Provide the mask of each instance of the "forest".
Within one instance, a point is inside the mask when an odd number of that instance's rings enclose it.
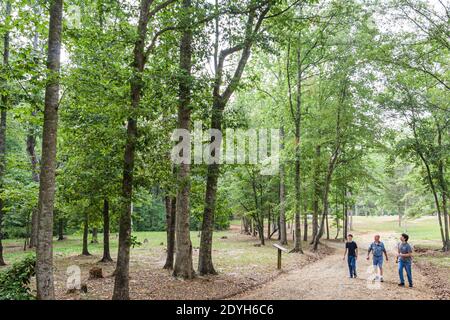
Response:
[[[267,258],[274,267],[276,258],[273,242],[288,247],[287,264],[302,269],[309,259],[330,255],[334,243],[341,245],[351,231],[374,230],[390,221],[388,230],[395,234],[426,226],[428,234],[415,237],[434,244],[437,253],[450,266],[449,204],[450,126],[450,1],[442,0],[0,0],[0,25],[2,60],[0,78],[0,299],[61,299],[61,278],[70,264],[80,264],[82,273],[96,266],[109,272],[107,292],[94,298],[121,300],[152,298],[149,294],[136,295],[137,265],[144,264],[142,273],[153,279],[162,271],[169,281],[185,280],[182,286],[202,288],[210,281],[225,287],[243,265],[255,265],[254,275]],[[9,284],[7,272],[27,275],[23,281],[17,274]],[[87,283],[89,291],[102,285]],[[235,268],[227,274],[229,263]]]

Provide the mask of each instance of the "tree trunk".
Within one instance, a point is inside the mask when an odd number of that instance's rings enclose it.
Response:
[[[279,192],[280,202],[280,219],[279,217],[280,225],[279,229],[280,231],[280,243],[283,245],[287,245],[286,215],[285,210],[286,201],[285,180],[285,168],[283,159],[281,159],[279,172],[280,180],[280,188]],[[280,130],[280,138],[281,142],[280,149],[281,154],[283,154],[284,146],[285,146],[284,141],[284,126],[282,126]]]
[[[215,65],[215,79],[213,87],[213,103],[211,121],[211,128],[221,130],[223,114],[223,111],[230,98],[236,89],[239,83],[246,65],[250,56],[251,48],[256,34],[258,33],[264,18],[271,6],[269,3],[262,11],[253,28],[255,16],[255,8],[250,9],[246,26],[246,30],[245,39],[241,45],[221,51],[217,61],[218,33],[218,26],[216,29],[216,50],[215,54],[217,62]],[[212,239],[214,223],[214,217],[216,202],[217,184],[219,173],[219,163],[208,164],[207,178],[207,182],[205,194],[205,202],[201,232],[198,269],[200,274],[204,275],[209,274],[216,274],[212,261]],[[227,56],[240,50],[242,49],[242,53],[230,82],[226,87],[222,94],[220,94],[222,85],[224,62]],[[218,19],[215,24],[218,25]]]
[[[421,159],[426,169],[427,177],[428,182],[432,192],[435,203],[436,209],[438,214],[438,218],[441,236],[443,247],[443,251],[448,251],[448,244],[446,236],[444,230],[442,219],[442,214],[440,209],[440,205],[436,188],[435,184],[433,181],[433,176],[428,161],[425,156],[419,148],[417,148],[416,151]],[[416,143],[419,144],[415,124],[415,120],[413,120],[412,125],[413,132]]]
[[[335,169],[336,163],[340,153],[341,149],[341,116],[342,108],[346,98],[347,94],[347,87],[348,83],[347,78],[345,78],[341,90],[341,94],[337,108],[336,123],[336,127],[335,146],[332,154],[328,163],[327,172],[324,185],[324,189],[322,201],[323,205],[322,217],[321,218],[320,227],[318,233],[314,239],[313,245],[313,249],[315,252],[318,248],[319,242],[323,234],[324,230],[324,221],[328,213],[328,196],[332,179],[332,176]]]
[[[173,270],[174,256],[175,250],[176,214],[176,197],[166,196],[166,211],[167,233],[167,255],[165,264],[163,269]]]
[[[82,251],[82,255],[86,256],[90,256],[90,254],[88,250],[88,245],[89,227],[89,218],[87,213],[85,213],[84,221],[83,234],[83,239],[82,244],[83,242]]]
[[[259,230],[259,236],[261,244],[261,245],[265,245],[264,228],[264,217],[261,205],[260,207],[259,214],[259,224],[258,222]]]
[[[58,223],[58,241],[60,241],[64,240],[64,220],[63,218],[59,218]]]
[[[326,218],[326,230],[327,240],[331,239],[330,238],[329,231],[329,222],[328,215],[329,215],[327,211],[325,218]]]
[[[303,240],[306,242],[308,239],[308,215],[306,206],[304,206],[304,225]]]
[[[39,183],[38,162],[35,150],[36,140],[32,127],[29,131],[27,138],[27,152],[30,158],[32,178],[33,182]],[[31,233],[30,237],[29,248],[36,247],[37,241],[38,221],[37,212],[37,208],[33,208],[32,212],[31,223]],[[35,114],[33,111],[33,115]]]
[[[98,228],[96,227],[95,226],[92,230],[92,236],[91,243],[94,244],[98,244]]]
[[[4,177],[6,170],[6,137],[7,115],[7,110],[9,102],[9,96],[8,92],[4,92],[1,97],[0,120],[0,191],[3,191],[4,185]],[[3,235],[2,227],[4,212],[4,203],[3,199],[0,199],[0,266],[5,264],[3,256],[3,247],[2,243]],[[3,68],[7,67],[9,63],[9,31],[6,31],[4,35]],[[11,14],[11,3],[7,0],[6,5],[5,19],[9,18]],[[7,82],[6,78],[4,82]]]
[[[328,196],[331,183],[332,177],[335,167],[336,162],[340,151],[340,146],[339,137],[338,140],[334,151],[329,161],[328,165],[327,174],[325,180],[323,197],[322,201],[323,205],[322,217],[321,218],[320,227],[316,236],[313,243],[313,250],[316,251],[321,237],[322,237],[324,230],[324,225],[325,219],[328,213]],[[337,127],[339,128],[340,112],[338,112]],[[339,133],[339,129],[337,130]]]
[[[348,227],[350,231],[353,231],[353,210],[354,209],[350,208],[349,213],[349,225]]]
[[[42,150],[38,210],[38,236],[36,260],[37,299],[44,300],[54,299],[53,260],[52,240],[53,236],[53,218],[55,187],[56,157],[58,116],[59,96],[59,91],[60,87],[59,82],[60,59],[62,24],[63,0],[52,0],[50,8],[50,21],[49,26],[48,49],[47,67],[49,71],[45,93],[45,101],[42,146]]]
[[[321,146],[317,144],[315,151],[315,158],[314,179],[313,177],[314,183],[313,208],[312,227],[312,243],[317,235],[318,234],[319,218],[319,210],[320,188],[320,164]]]
[[[208,166],[205,204],[203,215],[202,227],[199,256],[198,270],[201,275],[213,274],[217,274],[214,268],[212,260],[212,241],[214,221],[214,215],[216,200],[217,186],[219,171],[219,164],[211,164]],[[214,128],[221,125],[221,111],[220,113],[220,120],[214,121],[217,125],[211,127]],[[212,113],[217,114],[217,111]]]
[[[131,237],[131,220],[134,164],[135,162],[135,152],[137,136],[137,119],[134,113],[138,108],[141,100],[143,83],[142,74],[145,64],[145,44],[152,0],[141,0],[139,19],[137,30],[137,38],[135,42],[133,53],[133,72],[130,83],[131,107],[127,124],[126,141],[124,155],[124,162],[122,186],[122,205],[119,223],[119,239],[117,260],[116,264],[113,300],[129,300],[129,268]]]
[[[343,201],[342,205],[343,213],[343,240],[345,241],[347,237],[348,233],[348,224],[349,226],[348,219],[347,203],[346,198],[346,188],[344,188],[343,192],[342,196],[343,195],[342,199]]]
[[[340,226],[339,221],[340,221],[339,217],[337,213],[337,206],[336,209],[336,218],[335,216],[336,227],[337,231],[336,232],[335,239],[334,237],[335,240],[338,239],[340,231]]]
[[[193,268],[192,253],[192,244],[190,238],[190,163],[181,163],[179,167],[177,181],[178,188],[176,204],[176,255],[173,276],[180,277],[186,279],[192,279],[195,275]],[[191,9],[191,0],[183,0],[183,10],[185,15],[180,23],[183,28],[183,32],[180,44],[180,70],[182,73],[179,83],[179,98],[178,121],[179,128],[188,130],[190,129],[191,105],[191,95],[192,81],[191,77],[192,61],[192,31],[190,27],[191,21],[190,11]]]
[[[444,229],[446,245],[444,247],[444,251],[450,251],[449,223],[449,216],[447,207],[448,187],[447,180],[446,182],[444,171],[444,162],[441,158],[438,161],[438,180],[440,185],[442,200],[442,209],[444,220]],[[442,149],[442,131],[441,126],[437,122],[438,136],[438,146]]]
[[[300,172],[301,150],[300,146],[301,132],[302,102],[302,77],[301,54],[301,31],[298,35],[297,58],[297,64],[298,68],[297,73],[297,87],[296,108],[294,120],[295,120],[295,241],[294,248],[291,252],[296,252],[303,253],[302,246],[300,219],[301,215],[300,211],[301,207],[301,179]]]
[[[39,178],[38,161],[35,149],[36,147],[36,126],[30,123],[30,127],[28,130],[26,142],[26,149],[29,156],[30,160],[32,179],[34,182],[39,183]],[[31,225],[31,233],[30,237],[29,248],[36,247],[37,243],[38,221],[37,212],[38,214],[37,208],[33,208],[32,212]],[[38,33],[35,29],[33,40],[33,49],[34,53],[37,57],[39,56],[38,49]],[[34,14],[38,14],[37,3],[33,7]],[[36,111],[34,110],[32,114],[34,118],[36,115]],[[39,63],[38,57],[36,59],[35,63]]]
[[[105,198],[103,202],[103,256],[101,260],[99,261],[104,262],[111,262],[113,261],[110,255],[109,237],[110,229],[109,205],[109,202],[107,198]]]

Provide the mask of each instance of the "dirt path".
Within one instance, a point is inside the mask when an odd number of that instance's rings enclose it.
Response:
[[[380,300],[416,299],[420,300],[435,299],[436,297],[427,284],[427,280],[413,264],[413,273],[414,289],[397,287],[398,279],[398,272],[394,254],[397,241],[394,234],[382,233],[380,238],[385,244],[389,254],[390,260],[384,263],[384,283],[373,282],[371,262],[366,260],[367,249],[371,241],[372,235],[356,235],[355,239],[360,249],[360,256],[357,263],[358,279],[348,279],[347,261],[343,261],[343,243],[327,242],[328,245],[336,248],[336,253],[326,257],[301,269],[293,270],[262,286],[253,291],[244,293],[232,299],[312,299],[328,299],[351,300],[371,299]]]

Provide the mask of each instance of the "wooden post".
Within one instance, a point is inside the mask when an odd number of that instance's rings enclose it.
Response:
[[[278,251],[278,258],[277,265],[277,269],[281,269],[281,263],[282,253],[281,249],[276,250]]]
[[[282,251],[287,252],[288,252],[288,250],[280,245],[278,244],[273,244],[274,247],[277,248],[277,269],[281,269],[281,263],[282,255]]]

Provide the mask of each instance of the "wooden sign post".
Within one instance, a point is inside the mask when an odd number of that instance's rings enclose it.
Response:
[[[279,250],[276,251],[278,251],[277,268],[277,269],[281,269],[281,263],[282,251],[287,252],[288,252],[288,249],[285,248],[278,244],[273,244],[273,246]]]

